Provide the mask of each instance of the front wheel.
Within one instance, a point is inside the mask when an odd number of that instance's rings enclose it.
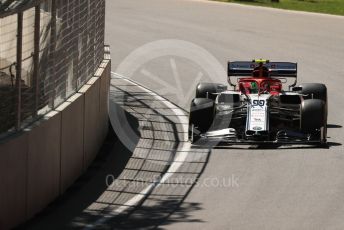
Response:
[[[192,100],[190,108],[189,123],[189,139],[192,143],[199,139],[201,133],[204,133],[208,131],[212,125],[214,117],[214,101],[210,99],[204,98],[196,98]]]
[[[304,98],[306,100],[314,99],[318,99],[322,100],[325,104],[325,118],[327,121],[328,111],[328,102],[327,89],[326,85],[319,83],[303,83],[305,84],[301,84],[299,87],[303,88],[302,89],[300,93],[304,95],[303,99]]]
[[[319,99],[309,99],[303,101],[301,107],[301,115],[300,128],[303,133],[306,133],[311,134],[317,132],[315,131],[320,131],[321,135],[320,139],[322,143],[326,143],[327,133],[327,127],[326,110],[326,106],[324,101]]]

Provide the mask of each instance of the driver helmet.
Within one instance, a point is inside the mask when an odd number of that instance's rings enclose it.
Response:
[[[270,75],[269,69],[265,66],[259,66],[255,68],[254,67],[253,73],[253,77],[257,78],[260,77],[268,78]]]

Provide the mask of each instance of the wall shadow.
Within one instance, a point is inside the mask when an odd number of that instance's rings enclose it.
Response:
[[[132,130],[139,138],[135,139],[135,148],[132,152],[118,139],[112,129],[100,154],[84,175],[59,199],[41,213],[36,218],[17,229],[83,229],[87,227],[94,229],[149,229],[180,222],[202,222],[202,220],[192,218],[190,213],[202,209],[201,203],[184,203],[186,198],[196,184],[198,179],[203,172],[209,160],[210,154],[210,149],[190,149],[186,150],[182,148],[185,141],[185,132],[178,116],[164,103],[164,99],[155,97],[130,82],[119,79],[111,79],[117,83],[111,86],[110,99],[115,103],[110,103],[118,111],[122,111]],[[187,150],[187,158],[180,165],[179,169],[173,172],[173,183],[169,180],[161,181],[177,158]],[[112,176],[112,183],[107,185],[106,180],[108,175]],[[138,202],[130,202],[134,197],[139,197]],[[149,187],[145,194],[140,193]]]
[[[97,157],[84,174],[61,196],[31,220],[15,229],[67,229],[72,220],[97,199],[107,188],[105,181],[106,175],[113,175],[116,179],[124,169],[132,154],[131,152],[127,150],[123,144],[118,140],[111,126],[109,128],[109,132]],[[121,154],[118,154],[119,150]]]

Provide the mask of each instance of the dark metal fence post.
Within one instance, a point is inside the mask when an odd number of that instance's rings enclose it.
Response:
[[[21,124],[21,98],[22,100],[21,92],[22,88],[21,83],[22,60],[22,50],[23,30],[23,12],[19,12],[17,15],[17,54],[16,73],[16,79],[17,99],[17,108],[16,114],[17,112],[16,123],[16,130],[20,130]]]
[[[39,71],[39,66],[40,46],[40,6],[39,4],[35,6],[35,14],[34,33],[34,50],[33,63],[34,67],[33,76],[33,85],[35,92],[34,91],[35,98],[35,102],[33,114],[35,118],[36,117],[38,112],[39,102],[39,78],[40,80]]]
[[[50,100],[50,107],[54,109],[55,107],[55,101],[56,79],[55,66],[55,62],[56,54],[55,56],[56,48],[56,35],[57,37],[56,31],[57,21],[56,23],[57,13],[57,5],[56,0],[51,0],[52,4],[51,15],[51,42],[49,54],[49,59],[50,71],[49,75],[52,82],[53,80],[53,84],[50,84],[51,91]]]
[[[74,50],[73,53],[73,83],[71,84],[75,84],[72,86],[75,87],[75,92],[77,92],[78,91],[80,87],[79,86],[78,78],[81,74],[80,75],[81,72],[79,56],[79,37],[77,36],[75,36],[73,43]],[[74,22],[74,27],[75,33],[76,33],[80,36],[82,33],[80,26],[81,12],[80,14],[81,10],[80,7],[81,1],[78,1],[76,5],[74,14],[79,16],[78,17],[75,24]]]

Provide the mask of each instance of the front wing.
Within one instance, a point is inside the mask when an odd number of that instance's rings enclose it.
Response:
[[[249,139],[239,138],[236,134],[234,129],[228,128],[230,129],[225,129],[212,131],[205,133],[191,133],[192,137],[191,140],[193,144],[214,143],[225,143],[231,145],[292,145],[322,145],[326,144],[326,138],[323,138],[324,130],[319,130],[316,135],[306,134],[296,132],[282,131],[283,135],[281,133],[274,138],[262,137],[253,138]]]

